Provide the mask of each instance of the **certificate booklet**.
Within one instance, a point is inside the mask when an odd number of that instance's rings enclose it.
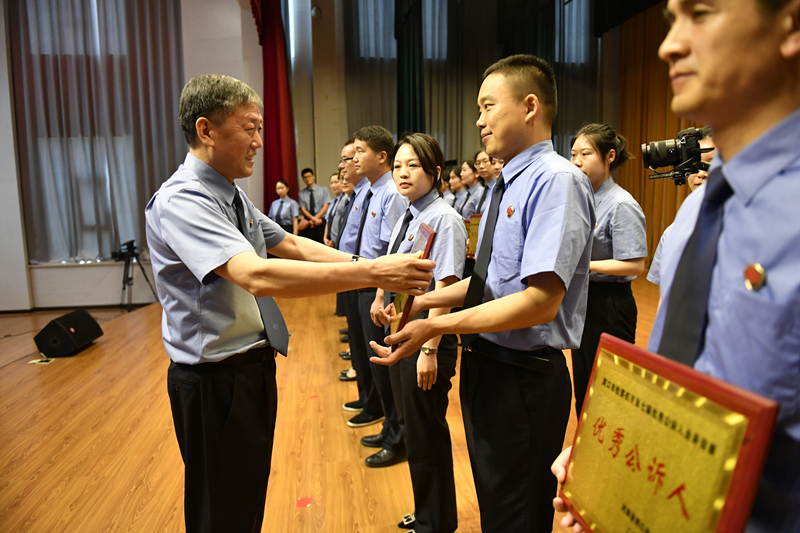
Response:
[[[422,252],[421,259],[428,259],[432,248],[436,233],[431,227],[424,223],[420,223],[416,236],[409,236],[414,239],[411,254]],[[395,296],[394,303],[396,314],[394,319],[391,324],[391,333],[393,334],[402,329],[410,318],[405,311],[411,308],[414,299],[413,295],[400,293]],[[392,352],[396,349],[397,345],[392,345]]]
[[[607,334],[602,335],[583,410],[579,418],[566,480],[560,492],[571,512],[587,530],[595,532],[687,533],[741,531],[748,519],[770,443],[778,406],[775,402],[698,372],[686,366],[642,349]]]

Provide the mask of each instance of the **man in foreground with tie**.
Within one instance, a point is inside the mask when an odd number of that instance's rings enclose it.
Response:
[[[800,532],[800,267],[800,217],[796,214],[800,189],[800,89],[800,0],[718,0],[703,4],[669,0],[666,12],[672,28],[659,48],[659,57],[669,64],[674,95],[670,106],[677,115],[713,127],[716,152],[707,180],[681,206],[662,251],[660,290],[662,303],[653,325],[648,349],[707,374],[772,399],[781,404],[774,435],[746,532]],[[566,455],[552,467],[563,482]],[[573,520],[569,514],[561,523],[568,526]]]
[[[256,154],[261,145],[262,101],[250,86],[224,75],[203,75],[189,81],[180,97],[180,123],[190,149],[183,165],[161,187],[146,206],[147,238],[162,311],[162,338],[171,362],[168,372],[168,388],[176,434],[185,466],[185,516],[187,532],[257,532],[261,530],[270,466],[277,402],[275,353],[287,354],[288,331],[272,296],[299,297],[377,285],[390,290],[422,293],[432,276],[433,263],[402,256],[381,258],[375,261],[352,261],[351,255],[287,233],[253,206],[233,180],[251,175]],[[283,259],[267,259],[267,251]]]
[[[572,386],[562,350],[579,346],[585,313],[592,231],[595,221],[593,193],[587,178],[579,169],[554,151],[550,135],[557,108],[555,77],[549,65],[535,56],[519,55],[500,60],[486,70],[478,99],[480,114],[477,124],[488,153],[507,162],[489,199],[488,215],[482,217],[475,270],[470,278],[415,299],[411,316],[425,309],[463,306],[463,311],[430,319],[410,321],[403,330],[385,339],[387,344],[402,343],[393,354],[373,343],[379,356],[372,361],[390,364],[413,353],[429,338],[448,333],[460,333],[463,347],[460,391],[465,428],[484,532],[551,532],[553,512],[551,501],[557,486],[548,469],[562,447],[571,406]]]

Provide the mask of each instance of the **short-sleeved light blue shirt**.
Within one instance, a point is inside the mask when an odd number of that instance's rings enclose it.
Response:
[[[345,193],[341,193],[333,198],[330,203],[329,208],[324,217],[326,221],[329,226],[331,224],[335,215],[336,210],[340,203],[346,195]]]
[[[663,251],[664,244],[672,226],[670,224],[664,231],[659,241],[659,243],[652,259],[650,268],[647,275],[647,280],[657,285],[660,285],[661,275],[661,258]]]
[[[360,251],[355,253],[369,259],[373,259],[387,254],[392,231],[398,219],[403,217],[406,207],[406,200],[399,192],[392,178],[392,172],[387,172],[370,185],[370,189],[373,194],[369,203],[364,225]],[[356,221],[360,222],[362,212],[359,212]],[[351,213],[351,219],[355,213]]]
[[[327,188],[318,184],[311,186],[299,191],[298,198],[300,206],[311,212],[310,205],[310,200],[313,193],[315,201],[315,212],[311,213],[313,215],[320,211],[324,204],[329,204],[331,200],[330,192]]]
[[[800,191],[800,145],[797,141],[797,133],[800,129],[799,109],[725,162],[717,151],[709,173],[722,173],[735,193],[725,202],[723,227],[717,246],[717,259],[712,273],[704,346],[694,367],[699,371],[780,402],[778,426],[800,441],[800,219],[797,208]],[[706,186],[702,185],[684,200],[663,248],[660,291],[662,303],[652,329],[648,349],[657,352],[662,336],[666,310],[677,266],[696,223]],[[744,273],[746,266],[759,263],[766,273],[766,283],[758,290],[748,290],[745,285]]]
[[[284,226],[293,224],[293,218],[299,216],[299,207],[297,202],[293,199],[287,196],[286,198],[273,201],[269,210],[268,217],[276,222],[280,225]]]
[[[597,221],[593,233],[593,240],[591,257],[593,261],[610,259],[623,260],[642,258],[647,256],[646,226],[644,212],[632,196],[610,177],[601,184],[594,193],[596,214]],[[632,281],[637,276],[616,276],[590,272],[590,282],[623,282]]]
[[[457,192],[455,196],[456,197],[455,202],[454,209],[460,214],[462,214],[465,205],[469,195],[469,191],[466,187]]]
[[[479,182],[470,189],[466,204],[462,212],[463,218],[469,220],[470,216],[474,214],[483,214],[484,210],[488,208],[488,201],[490,190],[485,186]],[[483,204],[481,204],[481,199],[483,199]]]
[[[192,364],[220,360],[266,343],[266,336],[258,307],[252,293],[217,275],[212,271],[240,253],[254,251],[263,258],[267,258],[267,249],[278,245],[287,234],[283,229],[255,208],[243,191],[196,157],[188,153],[183,165],[162,185],[149,202],[145,210],[147,239],[159,300],[163,308],[162,321],[162,336],[167,353],[174,362]],[[233,201],[235,188],[239,190],[250,227],[246,238],[239,230]]]
[[[526,290],[528,276],[553,271],[564,283],[566,292],[555,319],[549,323],[527,328],[494,333],[481,333],[481,337],[504,347],[521,350],[534,350],[548,346],[560,349],[579,347],[585,319],[589,268],[595,213],[593,193],[587,177],[576,167],[554,151],[552,141],[546,140],[529,147],[506,164],[502,172],[506,183],[493,238],[493,250],[488,269],[484,295],[484,303]],[[486,221],[483,216],[480,227],[479,251]]]
[[[354,188],[353,193],[350,197],[349,214],[345,226],[341,229],[342,233],[339,245],[340,250],[350,254],[356,254],[355,246],[357,239],[361,215],[366,194],[370,186],[369,180],[365,176]]]
[[[442,198],[449,206],[454,207],[455,205],[455,195],[451,190],[447,190],[442,193]]]
[[[421,223],[425,223],[437,233],[431,250],[430,259],[436,262],[429,291],[435,289],[435,281],[444,279],[451,276],[462,277],[465,263],[466,251],[467,232],[463,221],[456,211],[441,198],[436,190],[432,189],[429,193],[416,200],[409,208],[414,216],[409,225],[405,235],[399,235],[402,224],[402,218],[398,221],[393,229],[390,241],[393,246],[397,238],[403,239],[396,253],[410,253]]]

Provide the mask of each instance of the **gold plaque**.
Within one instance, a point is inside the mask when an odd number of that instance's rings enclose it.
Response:
[[[469,245],[467,251],[467,257],[473,258],[475,256],[477,249],[477,245],[479,237],[479,228],[482,215],[480,214],[472,214],[469,222],[467,225],[469,240]]]
[[[734,473],[741,466],[743,444],[752,432],[753,413],[748,409],[734,408],[716,391],[716,402],[709,393],[716,380],[638,348],[653,361],[630,352],[617,338],[613,343],[603,342],[597,356],[592,379],[574,443],[566,481],[561,492],[573,511],[592,532],[683,533],[729,531],[730,519],[724,521],[725,527],[720,529],[722,516],[741,503],[728,501],[733,478],[755,479],[751,500],[757,485],[757,477]],[[699,374],[689,382],[682,382],[682,374]],[[767,448],[765,444],[754,456],[763,458]],[[742,495],[742,490],[732,491],[737,501]],[[669,364],[660,372],[660,360]]]

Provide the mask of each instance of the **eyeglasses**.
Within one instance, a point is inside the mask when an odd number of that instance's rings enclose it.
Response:
[[[354,157],[351,157],[347,158],[340,158],[339,162],[340,166],[341,164],[345,164],[354,159]]]

